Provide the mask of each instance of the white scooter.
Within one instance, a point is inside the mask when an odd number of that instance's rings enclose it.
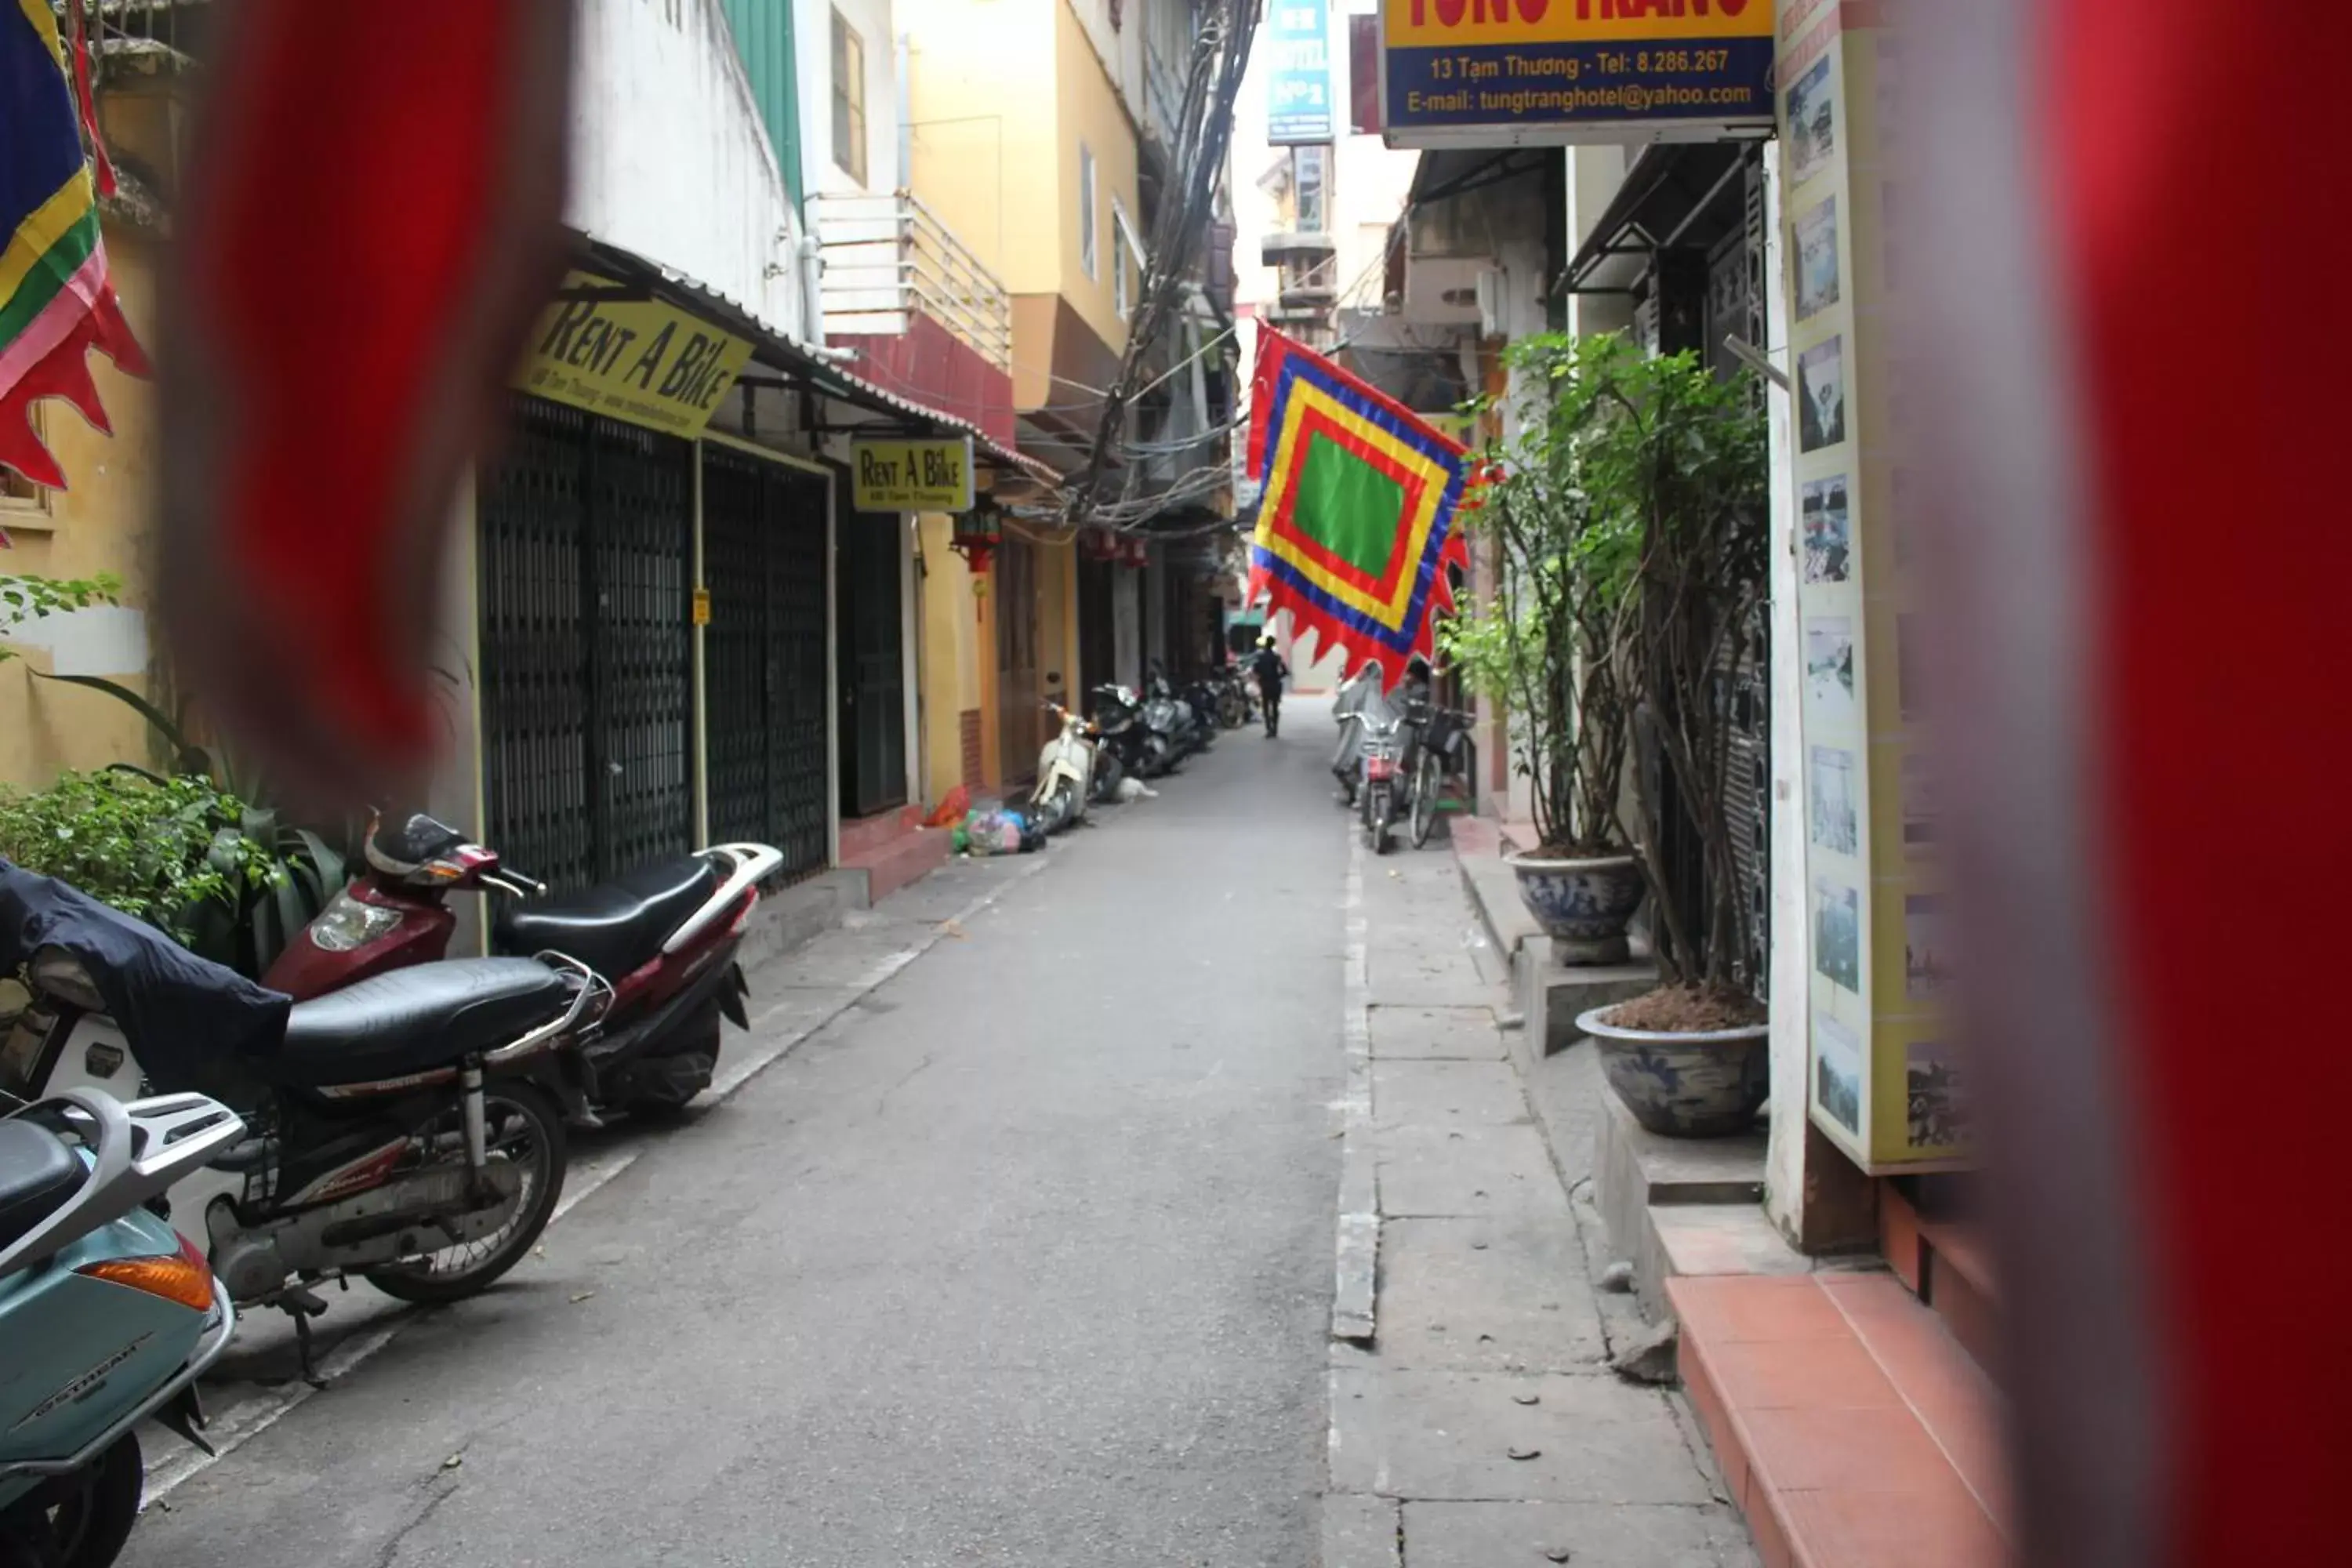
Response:
[[[1036,785],[1031,798],[1032,816],[1045,833],[1055,834],[1084,818],[1091,796],[1096,752],[1089,722],[1077,713],[1057,703],[1047,702],[1044,706],[1062,721],[1060,731],[1047,742],[1039,754]]]

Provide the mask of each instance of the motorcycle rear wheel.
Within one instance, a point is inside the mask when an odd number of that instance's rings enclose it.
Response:
[[[1125,773],[1125,768],[1117,753],[1106,748],[1098,755],[1091,784],[1090,795],[1093,802],[1099,804],[1114,800]]]
[[[620,1108],[637,1119],[666,1121],[678,1118],[710,1082],[722,1045],[722,1022],[720,1009],[713,1001],[680,1027],[657,1054],[664,1058],[698,1057],[709,1065],[701,1069],[689,1063],[672,1063],[677,1069],[667,1073],[642,1071],[637,1075],[638,1090],[623,1100]],[[659,1087],[644,1088],[649,1082]]]
[[[1366,797],[1365,822],[1367,843],[1377,856],[1388,853],[1391,809],[1390,786],[1386,784],[1372,785]]]
[[[0,1568],[107,1568],[117,1560],[136,1522],[143,1487],[143,1459],[135,1434],[127,1433],[82,1472],[49,1481],[0,1514]]]
[[[562,1115],[544,1093],[529,1084],[506,1080],[485,1088],[485,1113],[490,1152],[528,1162],[523,1188],[515,1214],[499,1232],[411,1260],[366,1271],[364,1277],[386,1295],[418,1304],[439,1304],[465,1299],[488,1289],[525,1257],[551,1219],[568,1168],[568,1149]]]

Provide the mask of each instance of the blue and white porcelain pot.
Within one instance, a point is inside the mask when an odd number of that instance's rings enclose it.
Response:
[[[1686,1138],[1727,1137],[1750,1130],[1769,1089],[1769,1025],[1702,1032],[1658,1032],[1620,1028],[1602,1021],[1614,1005],[1580,1014],[1576,1026],[1593,1039],[1608,1083],[1643,1127],[1661,1135]]]
[[[1554,858],[1515,853],[1504,858],[1516,874],[1522,901],[1554,943],[1554,955],[1565,964],[1593,965],[1624,963],[1628,955],[1627,927],[1646,889],[1638,861],[1631,855],[1588,858]]]

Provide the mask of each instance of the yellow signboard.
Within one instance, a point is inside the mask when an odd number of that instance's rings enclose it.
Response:
[[[542,316],[516,383],[523,391],[575,407],[684,437],[697,437],[749,360],[751,345],[660,300],[597,298],[588,291],[617,288],[612,281],[576,270],[566,278],[562,294]]]
[[[972,445],[970,437],[958,438],[911,440],[859,440],[853,443],[853,504],[856,510],[877,512],[963,512],[974,505]]]

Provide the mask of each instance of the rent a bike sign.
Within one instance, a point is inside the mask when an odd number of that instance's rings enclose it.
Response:
[[[1596,142],[1696,141],[1769,134],[1773,125],[1774,8],[1770,0],[1381,0],[1381,89],[1386,142],[1396,147],[1496,147]]]

